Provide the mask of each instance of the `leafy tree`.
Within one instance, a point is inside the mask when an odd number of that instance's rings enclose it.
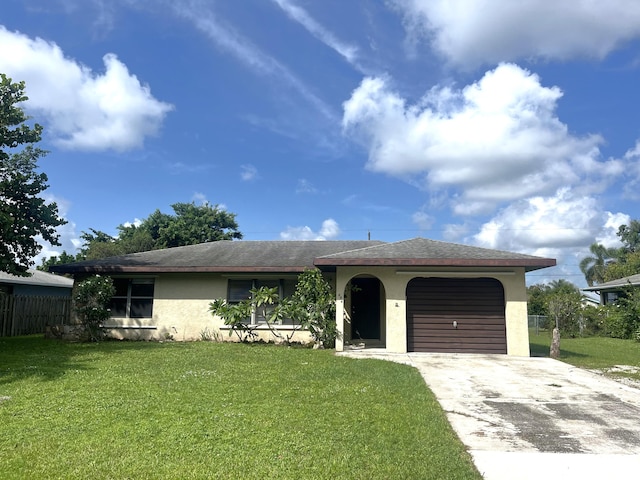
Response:
[[[335,293],[331,286],[324,278],[320,270],[316,269],[308,269],[299,275],[295,291],[287,305],[288,310],[286,315],[309,330],[317,345],[328,348],[334,347],[337,336],[335,298]]]
[[[175,247],[222,240],[242,239],[242,235],[238,230],[238,226],[235,220],[235,215],[209,203],[199,206],[193,203],[178,203],[171,205],[176,216],[165,216],[158,211],[151,215],[140,227],[149,230],[156,243],[155,248]],[[152,235],[157,232],[156,236]]]
[[[76,287],[73,299],[74,303],[74,308],[81,323],[85,328],[90,341],[98,341],[102,339],[103,335],[102,327],[103,323],[110,318],[110,313],[109,306],[112,298],[115,293],[115,289],[112,278],[98,275],[94,275],[78,283]]]
[[[56,265],[60,265],[74,262],[84,260],[84,257],[80,253],[75,256],[64,251],[58,256],[53,256],[46,258],[42,258],[41,265],[35,267],[39,270],[43,271],[48,272],[50,267]]]
[[[241,239],[242,235],[235,220],[235,214],[208,203],[198,206],[193,203],[177,203],[172,205],[175,215],[166,214],[157,210],[138,225],[119,225],[117,228],[119,232],[116,238],[102,231],[91,229],[87,232],[82,232],[81,238],[84,242],[80,252],[76,257],[76,261],[89,260],[172,247],[190,245],[221,240]],[[65,252],[65,259],[71,256]]]
[[[587,256],[580,262],[579,266],[589,286],[593,286],[596,283],[600,283],[604,282],[605,272],[608,262],[617,257],[619,252],[615,249],[608,248],[598,243],[593,243],[590,247],[591,256]]]
[[[25,123],[29,119],[17,104],[29,98],[24,94],[25,86],[24,82],[13,83],[6,75],[0,73],[0,262],[0,270],[17,275],[27,275],[28,268],[33,265],[32,258],[37,255],[42,248],[36,240],[37,235],[53,245],[59,245],[59,236],[54,229],[67,222],[59,217],[57,205],[53,203],[47,204],[39,195],[48,188],[46,174],[37,172],[37,160],[46,155],[46,151],[32,146],[41,140],[42,127],[36,123],[32,127]],[[15,153],[11,151],[24,145],[22,150]]]
[[[560,340],[561,332],[575,337],[579,332],[579,321],[581,309],[581,295],[578,289],[572,292],[560,290],[553,293],[547,298],[547,309],[550,316],[555,320],[555,327],[552,332],[552,340],[550,350],[550,355],[553,359],[559,357],[560,351]]]
[[[637,251],[630,253],[621,258],[619,262],[615,262],[608,264],[604,274],[604,281],[606,282],[619,279],[640,273],[640,251]]]
[[[277,288],[262,287],[250,290],[250,298],[232,305],[224,299],[217,299],[210,303],[209,312],[223,319],[225,325],[230,326],[229,335],[235,334],[240,341],[256,340],[257,336],[255,332],[257,325],[249,323],[252,313],[264,320],[266,325],[277,340],[290,344],[296,332],[303,327],[308,329],[318,347],[334,347],[337,334],[335,315],[335,297],[331,287],[322,276],[320,270],[310,268],[299,275],[296,290],[290,298],[280,299]],[[283,319],[289,319],[293,322],[288,334],[282,332],[277,328]]]
[[[620,226],[617,235],[620,239],[623,244],[624,251],[628,253],[632,253],[640,251],[640,221],[636,220],[632,220],[629,225],[624,225]]]

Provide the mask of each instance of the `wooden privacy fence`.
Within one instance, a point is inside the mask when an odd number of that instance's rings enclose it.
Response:
[[[55,325],[68,324],[70,320],[71,304],[71,297],[0,295],[0,337],[4,337],[33,334],[44,333],[46,325]]]

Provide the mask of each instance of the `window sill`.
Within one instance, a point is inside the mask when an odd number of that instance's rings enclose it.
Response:
[[[153,325],[103,325],[102,328],[107,329],[134,329],[153,330],[157,330],[157,326]]]
[[[308,331],[308,329],[302,328],[300,326],[288,325],[276,325],[272,328],[279,331],[294,331],[292,330]],[[257,331],[268,331],[270,330],[268,326],[263,324],[257,325],[248,325],[252,330]],[[228,325],[224,325],[218,328],[221,330],[226,331],[233,329]]]

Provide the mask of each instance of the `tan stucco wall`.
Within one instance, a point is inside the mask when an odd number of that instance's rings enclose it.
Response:
[[[336,321],[340,335],[336,345],[338,352],[345,348],[345,340],[350,338],[349,326],[345,314],[345,288],[352,277],[360,275],[373,275],[380,280],[386,293],[386,351],[403,354],[407,351],[406,310],[406,286],[414,277],[439,277],[474,278],[483,277],[494,278],[500,281],[504,287],[507,347],[507,354],[517,356],[529,356],[529,344],[527,314],[527,301],[524,268],[516,268],[496,270],[475,268],[465,271],[461,269],[427,269],[411,268],[411,270],[388,267],[338,267],[336,281],[337,303]]]
[[[155,277],[153,313],[153,317],[148,319],[112,318],[108,324],[129,327],[124,329],[113,329],[108,332],[116,338],[145,339],[163,340],[169,335],[174,339],[180,341],[200,340],[205,330],[218,336],[220,340],[237,341],[236,335],[229,336],[229,331],[221,318],[212,316],[209,310],[209,305],[215,298],[227,298],[227,277],[220,274],[163,274]],[[274,341],[274,337],[266,327],[260,327],[256,332],[263,341]],[[308,331],[300,331],[295,334],[294,341],[305,342],[311,341]],[[282,327],[284,332],[288,327]]]

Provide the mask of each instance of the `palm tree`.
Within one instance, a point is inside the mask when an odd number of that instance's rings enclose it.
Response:
[[[594,283],[600,283],[604,282],[604,274],[608,263],[616,258],[618,250],[613,248],[609,248],[597,243],[593,243],[589,248],[593,256],[587,256],[580,262],[579,266],[589,286],[593,286]]]

